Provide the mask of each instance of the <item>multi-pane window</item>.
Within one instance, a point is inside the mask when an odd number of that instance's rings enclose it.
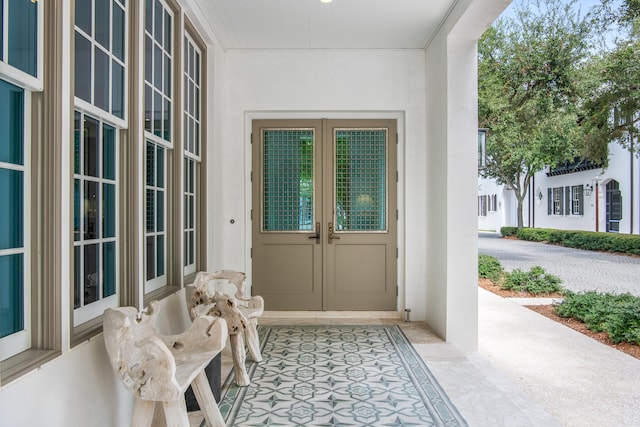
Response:
[[[173,15],[169,8],[160,0],[145,0],[145,27],[144,46],[145,56],[144,79],[145,85],[144,89],[145,97],[145,131],[158,138],[157,142],[166,141],[168,145],[172,143],[172,118],[171,114],[173,98],[172,91],[172,77],[171,73],[173,60],[172,45],[172,25]]]
[[[76,111],[74,115],[74,178],[73,187],[74,263],[74,324],[78,325],[100,314],[106,307],[116,305],[117,284],[117,180],[117,137],[116,128],[97,119]]]
[[[33,77],[38,77],[40,69],[38,47],[41,27],[39,23],[41,12],[38,2],[21,0],[2,0],[1,4],[0,27],[0,61],[9,65]]]
[[[201,133],[200,129],[201,119],[201,108],[200,104],[201,90],[201,52],[190,37],[186,35],[184,41],[184,110],[183,114],[184,132],[184,210],[184,243],[183,266],[185,275],[196,272],[196,227],[197,169],[200,162],[200,149]]]
[[[196,263],[196,202],[196,181],[195,177],[196,161],[190,157],[185,157],[184,170],[184,250],[183,259],[184,275],[195,273]]]
[[[557,187],[550,190],[551,196],[550,203],[551,201],[550,208],[550,214],[557,215],[563,215],[564,208],[563,201],[563,187]]]
[[[335,202],[336,210],[335,214],[336,230],[343,231],[387,231],[387,199],[386,195],[387,185],[386,167],[387,163],[387,129],[335,129]]]
[[[146,228],[145,233],[146,255],[146,284],[145,291],[150,292],[158,289],[166,284],[166,235],[166,179],[165,175],[166,165],[166,148],[161,145],[147,141],[146,148],[146,183],[145,187],[146,201]]]
[[[28,235],[29,213],[29,169],[25,131],[25,90],[0,79],[0,359],[4,359],[30,347],[30,303]]]
[[[484,195],[480,195],[482,196],[478,196],[478,215],[481,216],[487,216],[487,211],[488,205],[487,207],[488,201],[488,196]]]
[[[166,3],[160,0],[145,0],[144,63],[144,112],[146,147],[145,203],[146,215],[145,233],[146,279],[145,292],[150,292],[158,289],[167,284],[167,245],[166,198],[170,175],[168,174],[167,163],[173,147],[172,116],[173,94],[172,74],[173,64],[173,13]]]
[[[583,215],[583,185],[577,185],[571,187],[571,215]]]
[[[126,9],[124,0],[83,0],[75,2],[75,34],[74,38],[75,60],[75,79],[74,88],[76,99],[76,105],[86,106],[83,101],[122,120],[125,114],[126,36]]]

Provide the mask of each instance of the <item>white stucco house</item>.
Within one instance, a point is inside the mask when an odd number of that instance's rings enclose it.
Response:
[[[523,207],[525,227],[611,232],[630,234],[640,234],[640,158],[616,142],[609,145],[610,156],[607,167],[589,162],[578,162],[571,164],[564,164],[552,169],[548,167],[535,174]],[[499,231],[502,226],[515,226],[517,222],[517,206],[514,191],[504,185],[497,184],[495,180],[478,177],[478,230]]]
[[[392,235],[393,273],[384,284],[392,298],[389,310],[400,315],[410,307],[412,320],[424,320],[448,342],[467,352],[477,349],[477,221],[473,198],[477,191],[476,155],[477,103],[476,41],[508,4],[510,0],[334,0],[330,4],[316,0],[78,0],[3,1],[0,32],[0,424],[10,426],[127,426],[134,401],[118,382],[107,359],[102,336],[103,309],[120,305],[142,308],[155,298],[163,304],[161,327],[170,332],[184,328],[183,289],[197,271],[229,268],[247,272],[250,285],[266,287],[256,256],[269,257],[278,251],[256,253],[256,238],[268,231],[266,219],[255,231],[253,226],[266,211],[267,196],[251,196],[257,183],[268,179],[264,163],[253,164],[269,150],[253,151],[273,131],[308,133],[317,138],[318,159],[335,149],[321,146],[320,134],[346,140],[363,130],[383,135],[379,193],[354,196],[355,210],[385,194],[378,223],[360,222],[358,227],[374,227],[378,234]],[[314,221],[320,233],[332,233],[344,243],[356,235],[338,210],[329,208],[297,221],[303,241],[326,249],[327,240],[312,236]],[[323,292],[333,286],[326,274],[320,278],[319,310],[333,308]],[[333,182],[328,178],[312,187],[316,193]],[[264,122],[260,135],[253,135],[252,127]],[[353,178],[360,185],[368,185],[372,179]],[[283,279],[298,273],[284,268]],[[296,177],[298,188],[308,176]]]

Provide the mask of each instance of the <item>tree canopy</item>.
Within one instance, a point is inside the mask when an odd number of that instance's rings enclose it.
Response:
[[[583,85],[581,78],[588,53],[592,46],[592,26],[587,16],[580,16],[573,0],[564,5],[554,0],[529,0],[518,5],[515,19],[500,19],[481,38],[478,49],[479,126],[487,129],[487,165],[481,172],[483,176],[496,179],[512,188],[518,201],[518,227],[523,225],[522,204],[533,175],[547,165],[553,166],[577,157],[581,148],[578,144],[580,129],[578,125]]]

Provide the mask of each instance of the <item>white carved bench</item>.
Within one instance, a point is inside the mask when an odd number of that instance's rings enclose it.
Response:
[[[191,384],[205,419],[210,427],[221,427],[225,425],[208,382],[204,369],[209,363],[224,347],[228,333],[226,320],[209,316],[203,316],[195,318],[190,328],[180,335],[164,336],[156,332],[155,324],[160,304],[154,300],[145,311],[139,312],[133,307],[123,307],[105,310],[103,327],[106,350],[114,370],[125,386],[135,397],[131,427],[151,427],[156,402],[162,402],[167,426],[190,427],[184,399],[184,392]]]
[[[261,296],[245,297],[244,288],[246,276],[244,273],[231,270],[221,270],[213,273],[205,272],[199,272],[196,276],[193,284],[186,286],[186,301],[188,310],[192,319],[200,315],[205,314],[222,317],[227,321],[234,369],[234,379],[237,385],[246,386],[251,383],[245,365],[245,343],[250,355],[255,362],[261,362],[262,358],[257,330],[258,319],[264,312],[264,301]],[[207,286],[210,281],[219,279],[226,280],[237,288],[234,297],[220,291],[211,292]]]

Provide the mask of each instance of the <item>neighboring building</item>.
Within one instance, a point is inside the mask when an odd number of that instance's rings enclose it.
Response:
[[[383,255],[385,264],[376,263],[361,276],[372,283],[385,279],[383,292],[369,288],[349,297],[369,309],[376,305],[363,296],[385,293],[385,309],[399,315],[410,307],[412,320],[425,320],[435,332],[464,352],[478,349],[476,218],[472,206],[476,183],[476,151],[472,143],[477,127],[477,39],[505,8],[510,0],[348,0],[324,4],[317,0],[7,0],[1,2],[0,59],[0,424],[8,426],[121,426],[130,424],[133,400],[113,374],[102,340],[102,312],[117,305],[143,308],[156,298],[163,306],[159,322],[166,333],[183,326],[184,287],[198,271],[225,268],[246,271],[253,287],[266,280],[262,270],[277,254],[282,267],[270,270],[277,280],[313,291],[319,311],[336,306],[323,295],[336,291],[330,274],[340,270],[347,286],[362,275],[349,274],[358,262],[372,264],[370,254]],[[281,249],[257,253],[258,237],[295,227]],[[365,232],[388,240],[363,256],[359,245],[348,243]],[[296,307],[297,290],[283,286],[281,299]],[[332,210],[334,183],[340,182],[341,205]],[[253,149],[268,138],[276,144],[268,150]],[[344,166],[339,177],[332,176],[336,163]],[[268,188],[276,189],[261,198],[252,196]],[[269,310],[275,299],[265,299]]]
[[[631,234],[640,234],[640,158],[617,143],[611,143],[610,148],[609,166],[605,168],[587,161],[564,164],[552,169],[548,168],[535,174],[523,208],[525,227],[612,232]],[[517,223],[515,194],[507,186],[496,184],[495,180],[478,177],[478,229],[499,231],[502,226],[515,226]]]

